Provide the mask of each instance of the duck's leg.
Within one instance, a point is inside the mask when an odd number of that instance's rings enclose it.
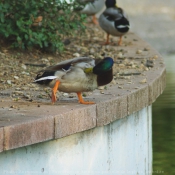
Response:
[[[122,42],[122,36],[120,36],[118,43],[119,46],[121,46]]]
[[[110,43],[109,40],[109,34],[107,32],[107,39],[105,43],[105,45],[108,45]]]
[[[93,15],[92,20],[92,22],[96,25],[98,25],[98,21],[95,15]]]
[[[83,100],[81,92],[77,92],[78,100],[79,98],[79,103],[84,104],[96,104],[93,102],[87,102]]]
[[[56,93],[60,83],[61,82],[57,80],[52,90],[52,96],[51,101],[52,99],[52,103],[53,105],[56,101]]]

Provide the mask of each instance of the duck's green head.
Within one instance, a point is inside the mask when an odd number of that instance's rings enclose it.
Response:
[[[117,7],[117,3],[116,0],[106,0],[105,3],[107,8],[116,7]]]
[[[112,69],[114,62],[112,58],[110,57],[106,57],[96,65],[93,69],[93,73],[98,75],[103,74],[103,73],[108,71]]]

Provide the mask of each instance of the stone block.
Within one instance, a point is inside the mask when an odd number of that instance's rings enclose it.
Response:
[[[50,118],[42,118],[30,121],[26,121],[25,123],[15,124],[17,125],[12,125],[4,127],[4,150],[7,150],[16,148],[41,142],[48,140],[50,140],[54,138],[54,118],[52,117]]]
[[[140,89],[134,91],[129,94],[128,95],[127,99],[128,107],[128,115],[140,110],[148,105],[149,97],[148,89],[148,85],[147,85],[140,87]]]
[[[155,101],[160,94],[162,94],[162,93],[166,86],[166,73],[165,69],[164,69],[161,74],[162,75],[155,75],[154,80],[155,81],[150,82],[149,87],[149,102],[150,106],[154,101],[155,103]]]
[[[97,104],[97,126],[100,126],[109,124],[111,122],[116,121],[114,120],[122,118],[126,116],[127,116],[127,96],[122,96],[117,98],[106,100]]]
[[[55,117],[55,139],[57,139],[63,137],[79,132],[93,128],[96,126],[96,105],[89,105],[91,106],[87,106],[77,109],[67,112],[66,112]]]

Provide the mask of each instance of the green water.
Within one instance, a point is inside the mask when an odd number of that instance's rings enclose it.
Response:
[[[175,75],[175,65],[175,56],[170,56],[166,58],[165,57],[165,61],[167,73],[167,83],[165,91],[163,93],[156,101],[153,105],[153,171],[153,175],[159,174],[166,175],[175,175]]]

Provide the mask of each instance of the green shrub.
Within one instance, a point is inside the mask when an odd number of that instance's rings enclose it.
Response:
[[[86,18],[86,15],[75,13],[71,10],[75,7],[77,8],[79,5],[77,1],[73,1],[70,3],[64,0],[56,0],[52,2],[49,0],[1,0],[0,5],[0,36],[5,37],[8,41],[12,42],[13,47],[16,47],[24,49],[29,48],[38,47],[46,49],[47,48],[52,49],[52,51],[58,50],[62,52],[64,44],[62,42],[65,37],[72,35],[78,34],[77,30],[78,31],[85,29],[85,27],[83,24]]]

